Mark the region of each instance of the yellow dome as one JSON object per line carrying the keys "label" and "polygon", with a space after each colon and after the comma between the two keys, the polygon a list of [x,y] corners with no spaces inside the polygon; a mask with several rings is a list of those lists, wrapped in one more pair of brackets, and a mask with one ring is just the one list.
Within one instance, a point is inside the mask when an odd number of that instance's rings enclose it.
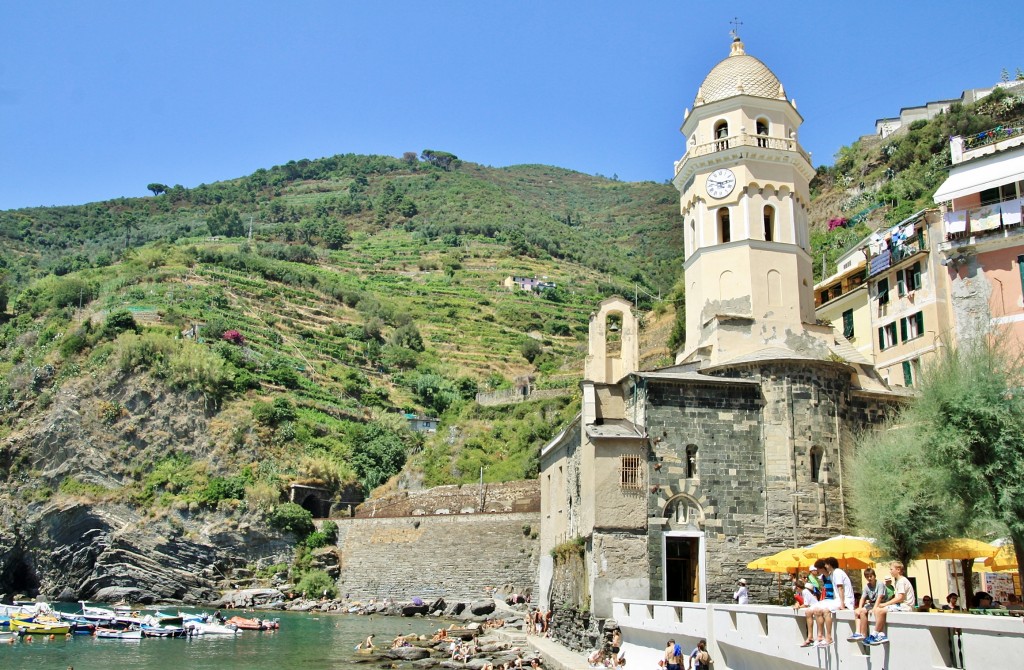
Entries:
{"label": "yellow dome", "polygon": [[756,58],[745,54],[743,43],[738,38],[733,41],[730,55],[715,66],[707,76],[699,89],[694,102],[694,107],[739,95],[746,95],[774,99],[786,99],[785,92],[779,80],[769,68]]}

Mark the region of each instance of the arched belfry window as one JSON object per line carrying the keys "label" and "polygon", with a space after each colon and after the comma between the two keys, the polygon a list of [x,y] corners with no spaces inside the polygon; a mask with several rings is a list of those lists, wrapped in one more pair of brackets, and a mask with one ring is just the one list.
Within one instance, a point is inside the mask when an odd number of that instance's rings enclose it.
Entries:
{"label": "arched belfry window", "polygon": [[811,481],[817,483],[824,483],[823,460],[824,452],[820,446],[815,446],[811,448],[809,455],[810,457],[810,469]]}
{"label": "arched belfry window", "polygon": [[757,145],[760,147],[768,147],[769,124],[768,120],[760,117],[756,122]]}
{"label": "arched belfry window", "polygon": [[729,211],[727,207],[722,207],[717,212],[717,218],[719,234],[719,243],[727,243],[731,241],[731,228]]}
{"label": "arched belfry window", "polygon": [[765,205],[763,212],[764,236],[765,241],[774,241],[775,235],[775,208],[770,205]]}
{"label": "arched belfry window", "polygon": [[729,134],[729,129],[728,122],[724,120],[719,120],[714,127],[714,136],[716,141],[715,146],[716,150],[722,150],[730,148],[728,140]]}
{"label": "arched belfry window", "polygon": [[606,335],[605,344],[605,352],[607,357],[612,358],[617,358],[621,355],[622,347],[622,332],[623,316],[621,312],[616,311],[612,311],[607,314],[605,328]]}
{"label": "arched belfry window", "polygon": [[691,479],[696,478],[697,474],[697,458],[698,446],[690,444],[686,448],[686,461],[685,465],[686,471],[686,478]]}

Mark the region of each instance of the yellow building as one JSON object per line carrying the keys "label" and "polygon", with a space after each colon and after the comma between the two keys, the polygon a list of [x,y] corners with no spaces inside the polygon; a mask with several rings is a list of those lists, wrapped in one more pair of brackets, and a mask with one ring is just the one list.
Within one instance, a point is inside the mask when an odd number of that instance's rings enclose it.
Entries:
{"label": "yellow building", "polygon": [[840,333],[867,362],[874,363],[874,341],[866,278],[867,272],[867,263],[864,251],[859,245],[847,252],[837,260],[837,272],[814,287],[816,317],[819,322],[832,324],[838,338]]}

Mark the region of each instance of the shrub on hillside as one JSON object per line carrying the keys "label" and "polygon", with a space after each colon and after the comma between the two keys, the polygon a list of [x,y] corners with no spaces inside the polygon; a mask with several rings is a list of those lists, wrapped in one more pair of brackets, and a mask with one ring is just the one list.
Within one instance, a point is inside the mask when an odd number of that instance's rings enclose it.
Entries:
{"label": "shrub on hillside", "polygon": [[311,570],[304,574],[296,586],[296,590],[302,593],[307,597],[315,598],[320,597],[335,598],[337,594],[336,582],[325,572],[321,570]]}
{"label": "shrub on hillside", "polygon": [[291,502],[278,506],[270,516],[269,521],[271,526],[283,532],[293,533],[295,536],[303,539],[316,529],[312,521],[312,513],[297,504]]}
{"label": "shrub on hillside", "polygon": [[286,398],[282,397],[277,397],[271,403],[259,402],[255,403],[252,410],[253,418],[262,425],[271,427],[276,426],[286,421],[293,421],[296,417],[296,413],[294,405]]}
{"label": "shrub on hillside", "polygon": [[121,332],[130,332],[137,333],[141,330],[134,318],[134,316],[130,310],[125,309],[121,309],[110,312],[105,319],[102,334],[103,337],[112,339],[117,337]]}

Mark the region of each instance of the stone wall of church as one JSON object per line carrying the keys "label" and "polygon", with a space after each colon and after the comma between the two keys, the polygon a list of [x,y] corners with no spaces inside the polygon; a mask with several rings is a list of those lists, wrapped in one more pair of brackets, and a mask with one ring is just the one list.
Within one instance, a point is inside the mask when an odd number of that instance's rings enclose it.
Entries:
{"label": "stone wall of church", "polygon": [[[848,468],[856,433],[881,421],[893,401],[888,397],[851,394],[849,371],[843,366],[803,361],[766,363],[729,371],[728,376],[760,381],[760,385],[724,386],[652,382],[648,390],[647,425],[654,453],[650,474],[649,516],[664,518],[673,495],[685,492],[703,508],[707,597],[711,602],[729,601],[740,575],[750,580],[753,601],[766,603],[772,595],[772,575],[747,571],[746,563],[789,546],[802,546],[849,530],[843,484],[844,466]],[[663,598],[662,550],[664,532],[673,526],[667,521],[649,525],[651,598]],[[687,445],[697,447],[695,478],[687,478]]]}

